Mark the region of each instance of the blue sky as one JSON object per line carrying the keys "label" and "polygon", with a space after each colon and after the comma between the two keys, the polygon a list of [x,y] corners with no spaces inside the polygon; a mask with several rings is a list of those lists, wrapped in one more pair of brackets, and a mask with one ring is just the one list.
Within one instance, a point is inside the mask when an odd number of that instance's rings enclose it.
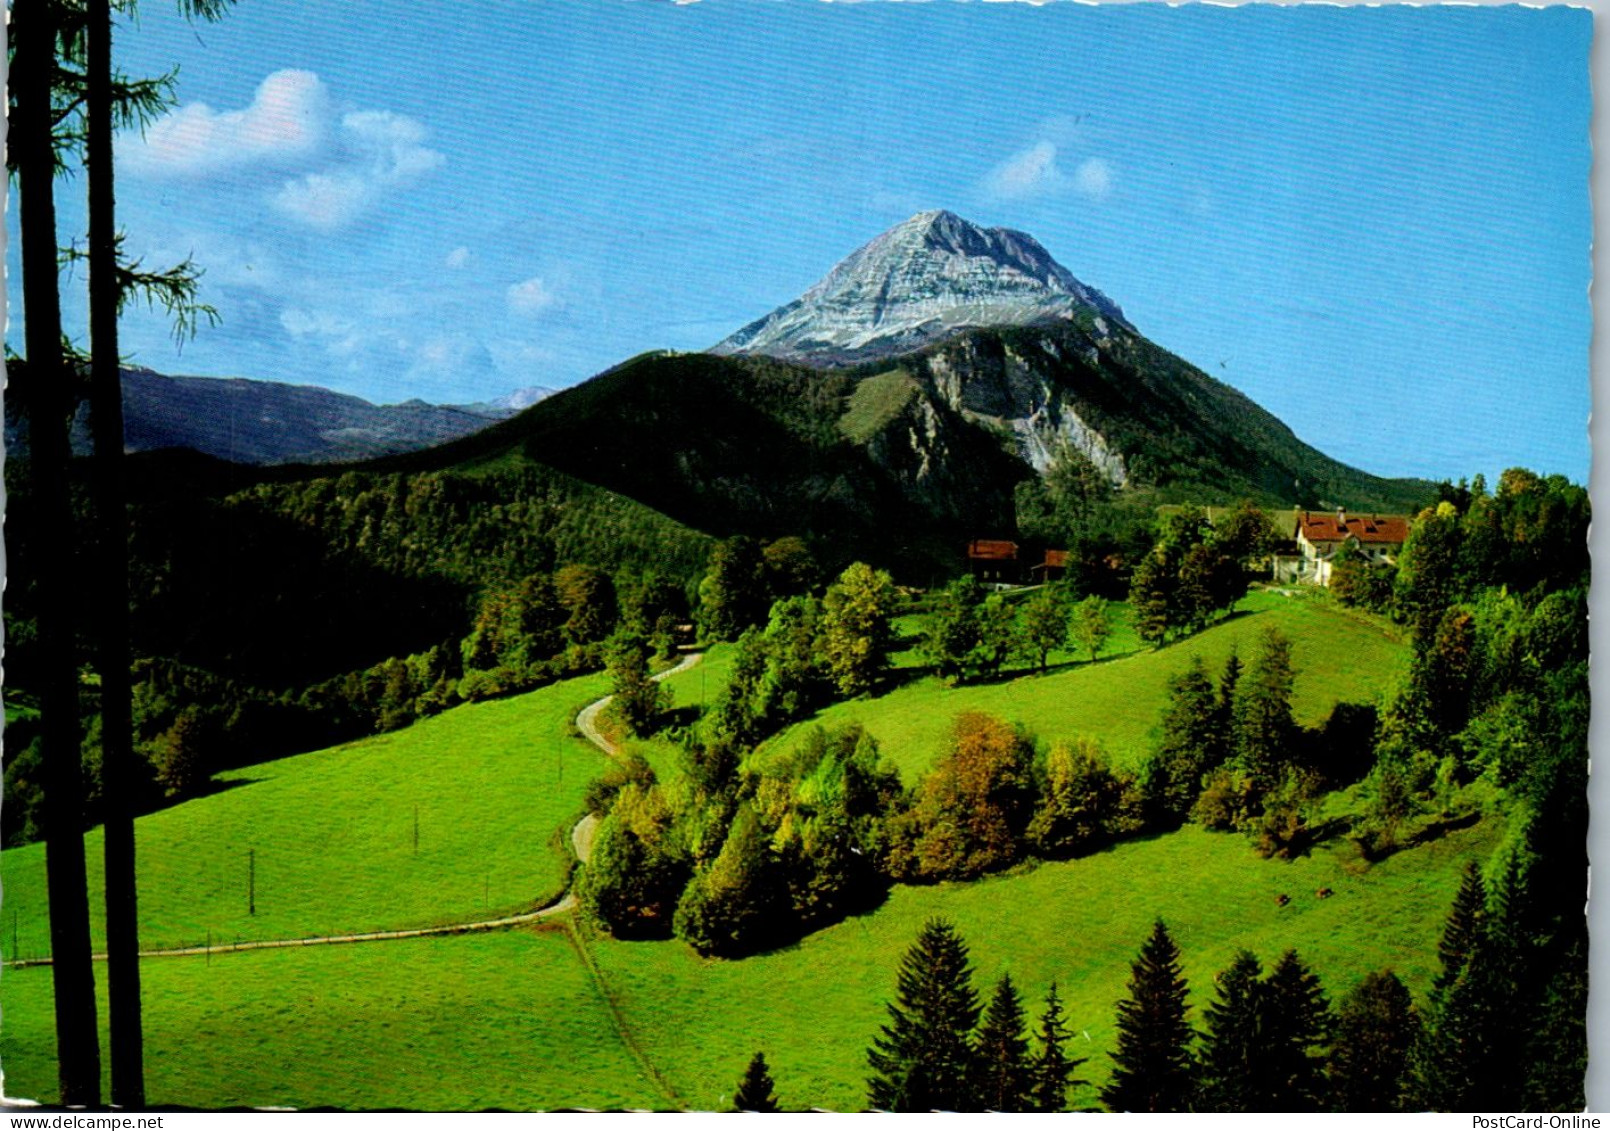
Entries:
{"label": "blue sky", "polygon": [[[218,25],[188,26],[165,0],[146,0],[140,22],[119,37],[120,62],[134,74],[180,68],[177,112],[121,149],[119,203],[131,250],[153,266],[194,255],[223,322],[177,352],[160,317],[132,312],[124,322],[124,350],[158,371],[317,383],[378,400],[474,401],[529,385],[566,386],[646,348],[698,349],[795,296],[859,244],[917,211],[935,207],[1032,233],[1078,277],[1108,293],[1146,335],[1246,392],[1327,453],[1377,473],[1456,477],[1521,464],[1586,481],[1590,260],[1588,11],[1562,8],[1253,8],[715,0],[685,6],[648,2],[421,4],[414,0],[244,0]],[[64,223],[76,223],[80,181],[63,183]],[[76,279],[64,293],[70,319],[83,313]]]}

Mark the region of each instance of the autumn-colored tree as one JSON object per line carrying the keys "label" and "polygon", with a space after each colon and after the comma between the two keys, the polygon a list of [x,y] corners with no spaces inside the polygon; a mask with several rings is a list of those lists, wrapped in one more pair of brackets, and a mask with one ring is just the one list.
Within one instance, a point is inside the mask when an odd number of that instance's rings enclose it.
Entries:
{"label": "autumn-colored tree", "polygon": [[895,875],[910,878],[969,878],[1006,865],[1017,859],[1034,800],[1033,745],[1029,736],[996,717],[969,711],[957,717],[950,748],[925,778],[913,807],[890,821],[891,867]]}

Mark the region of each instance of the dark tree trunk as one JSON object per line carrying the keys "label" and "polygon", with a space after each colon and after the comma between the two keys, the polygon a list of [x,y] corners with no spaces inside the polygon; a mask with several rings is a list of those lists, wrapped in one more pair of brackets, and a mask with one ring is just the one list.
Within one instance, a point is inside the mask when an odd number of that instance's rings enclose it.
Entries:
{"label": "dark tree trunk", "polygon": [[91,364],[90,389],[94,474],[100,560],[93,579],[101,684],[105,884],[112,1103],[125,1108],[145,1107],[133,799],[135,788],[130,675],[127,500],[124,485],[124,438],[118,342],[119,291],[113,165],[112,21],[110,0],[88,0],[87,137]]}
{"label": "dark tree trunk", "polygon": [[72,407],[71,382],[63,358],[58,283],[51,110],[56,41],[55,15],[50,0],[16,0],[13,9],[14,63],[11,77],[16,101],[10,137],[18,172],[28,372],[26,396],[36,519],[37,621],[43,759],[45,766],[46,869],[53,963],[60,1098],[64,1104],[99,1106],[101,1074],[89,925],[83,828],[83,796],[77,718],[77,686],[70,573],[74,540],[67,478],[69,458],[68,423]]}

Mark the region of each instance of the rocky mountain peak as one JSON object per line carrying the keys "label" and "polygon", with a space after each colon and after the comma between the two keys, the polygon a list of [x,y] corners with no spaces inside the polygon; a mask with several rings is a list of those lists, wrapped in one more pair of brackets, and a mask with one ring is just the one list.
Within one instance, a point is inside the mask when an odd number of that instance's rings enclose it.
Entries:
{"label": "rocky mountain peak", "polygon": [[924,211],[889,229],[847,257],[797,299],[745,327],[714,347],[713,352],[769,355],[820,364],[849,363],[909,351],[966,329],[1025,324],[1088,313],[1107,322],[1129,326],[1119,307],[1100,292],[1080,282],[1029,234],[1005,228],[981,228],[948,210]]}

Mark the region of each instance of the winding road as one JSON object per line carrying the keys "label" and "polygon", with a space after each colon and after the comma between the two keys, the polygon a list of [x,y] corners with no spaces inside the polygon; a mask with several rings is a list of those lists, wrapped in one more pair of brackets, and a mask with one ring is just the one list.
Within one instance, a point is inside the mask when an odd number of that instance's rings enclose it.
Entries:
{"label": "winding road", "polygon": [[[567,890],[561,897],[541,908],[511,916],[420,928],[273,940],[257,940],[223,944],[141,950],[140,958],[199,956],[257,950],[387,941],[484,932],[519,927],[568,912],[577,905],[573,890]],[[620,760],[621,747],[607,738],[598,728],[598,717],[614,696],[604,696],[581,710],[576,719],[576,726],[582,736],[613,760]],[[571,844],[578,860],[584,864],[589,859],[599,820],[595,814],[588,813],[571,828]],[[693,652],[687,654],[675,665],[651,677],[657,682],[697,665],[703,653]],[[3,963],[8,967],[52,965],[52,958],[20,959]],[[95,961],[104,961],[107,955],[100,953],[93,955]]]}

